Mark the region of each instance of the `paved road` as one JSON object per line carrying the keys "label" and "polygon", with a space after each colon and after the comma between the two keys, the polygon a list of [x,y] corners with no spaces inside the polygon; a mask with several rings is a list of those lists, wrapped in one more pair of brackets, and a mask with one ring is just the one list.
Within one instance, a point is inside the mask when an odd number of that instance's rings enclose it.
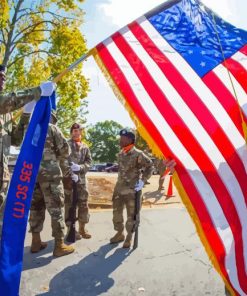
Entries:
{"label": "paved road", "polygon": [[76,243],[76,253],[56,259],[52,257],[53,242],[51,237],[48,218],[42,237],[49,242],[48,248],[37,255],[29,253],[30,235],[27,235],[20,296],[94,296],[98,295],[121,296],[133,296],[137,295],[154,296],[175,296],[208,295],[219,296],[224,295],[224,289],[222,281],[212,267],[202,246],[196,234],[195,229],[185,209],[181,206],[168,206],[164,209],[148,209],[142,211],[142,223],[140,229],[140,247],[133,252],[122,249],[120,245],[109,245],[108,240],[113,233],[111,221],[111,211],[95,212],[91,214],[90,229],[93,235],[92,240],[81,240]]}

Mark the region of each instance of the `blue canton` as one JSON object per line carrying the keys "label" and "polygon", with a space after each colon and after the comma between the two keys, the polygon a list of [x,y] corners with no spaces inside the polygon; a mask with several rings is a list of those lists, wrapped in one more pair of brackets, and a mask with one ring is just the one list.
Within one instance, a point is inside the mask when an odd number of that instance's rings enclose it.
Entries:
{"label": "blue canton", "polygon": [[[218,65],[223,62],[224,58],[229,58],[245,45],[247,44],[247,32],[237,28],[221,19],[210,10],[197,0],[183,0],[179,1],[174,1],[174,5],[169,5],[166,10],[165,5],[160,10],[146,16],[151,23],[162,36],[190,65],[197,73],[201,77],[202,77]],[[223,58],[222,50],[223,50],[224,56]]]}

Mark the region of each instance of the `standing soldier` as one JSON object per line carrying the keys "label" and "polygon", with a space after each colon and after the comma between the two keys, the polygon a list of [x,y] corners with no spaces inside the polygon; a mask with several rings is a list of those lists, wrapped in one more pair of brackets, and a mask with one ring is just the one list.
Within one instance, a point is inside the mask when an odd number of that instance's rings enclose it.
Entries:
{"label": "standing soldier", "polygon": [[[134,224],[135,202],[135,192],[141,190],[146,182],[151,177],[153,170],[153,161],[145,155],[142,151],[135,148],[135,134],[130,130],[124,129],[120,131],[120,146],[122,149],[118,156],[119,171],[118,175],[118,179],[113,192],[113,219],[114,229],[118,232],[110,239],[110,243],[117,243],[125,240],[122,248],[130,248],[132,236],[132,231]],[[126,206],[127,212],[126,229],[127,233],[126,240],[124,233],[124,225],[123,212],[124,206]]]}
{"label": "standing soldier", "polygon": [[[45,248],[48,244],[41,242],[40,233],[42,231],[45,218],[45,214],[46,208],[51,217],[52,235],[55,239],[55,243],[53,255],[56,257],[67,255],[75,251],[72,246],[68,246],[64,244],[64,231],[65,227],[64,222],[64,217],[62,209],[64,202],[64,190],[62,180],[63,175],[70,175],[72,179],[76,182],[78,181],[78,176],[72,174],[69,166],[68,159],[70,152],[67,142],[59,128],[54,124],[50,123],[47,136],[39,172],[33,196],[30,212],[30,216],[29,220],[30,226],[30,231],[32,235],[31,253],[35,253]],[[55,118],[54,114],[51,117],[54,123]]]}
{"label": "standing soldier", "polygon": [[[88,195],[88,192],[86,178],[86,174],[91,165],[92,161],[91,154],[88,146],[81,141],[82,135],[82,128],[80,124],[74,123],[71,127],[70,131],[71,139],[67,141],[71,149],[71,153],[69,157],[69,163],[70,161],[72,171],[79,175],[79,180],[76,185],[77,185],[78,200],[77,202],[78,210],[79,232],[80,233],[76,232],[76,239],[80,239],[82,237],[86,239],[92,238],[91,236],[85,228],[85,223],[86,225],[89,221]],[[70,179],[64,178],[65,194],[65,220],[68,226],[69,210],[72,204],[72,185]]]}
{"label": "standing soldier", "polygon": [[42,83],[40,87],[25,90],[15,93],[3,94],[2,92],[4,88],[6,78],[5,71],[5,66],[0,65],[0,238],[1,236],[2,222],[3,218],[4,206],[4,201],[6,196],[10,178],[8,167],[8,158],[10,150],[10,145],[20,145],[24,134],[24,129],[29,120],[29,116],[23,115],[20,120],[17,126],[12,123],[12,115],[9,113],[22,107],[29,102],[33,100],[38,100],[41,95],[46,96],[50,96],[54,90],[55,86],[52,82],[48,82]]}
{"label": "standing soldier", "polygon": [[157,159],[157,169],[160,176],[159,179],[159,185],[158,190],[161,191],[165,189],[164,186],[165,176],[164,176],[166,169],[166,165],[164,160],[162,159]]}

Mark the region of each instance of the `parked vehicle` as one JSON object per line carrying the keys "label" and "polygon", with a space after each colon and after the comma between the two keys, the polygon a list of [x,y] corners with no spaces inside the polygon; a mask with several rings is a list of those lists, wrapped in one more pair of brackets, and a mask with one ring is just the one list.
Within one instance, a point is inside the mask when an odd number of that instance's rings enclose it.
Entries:
{"label": "parked vehicle", "polygon": [[90,167],[89,171],[96,172],[102,172],[106,170],[106,168],[110,167],[114,165],[114,163],[103,163],[101,164],[95,164]]}
{"label": "parked vehicle", "polygon": [[89,170],[89,171],[96,172],[101,172],[105,170],[105,164],[95,164],[91,166]]}
{"label": "parked vehicle", "polygon": [[114,172],[118,172],[119,166],[118,164],[115,164],[111,166],[106,168],[105,171],[109,173]]}
{"label": "parked vehicle", "polygon": [[97,172],[97,166],[96,165],[92,165],[89,169],[90,172]]}

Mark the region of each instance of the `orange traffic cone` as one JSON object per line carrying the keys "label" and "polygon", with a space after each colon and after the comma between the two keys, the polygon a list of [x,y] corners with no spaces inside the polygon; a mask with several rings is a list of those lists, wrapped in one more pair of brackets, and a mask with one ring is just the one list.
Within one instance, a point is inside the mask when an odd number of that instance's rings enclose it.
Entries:
{"label": "orange traffic cone", "polygon": [[170,177],[168,188],[167,193],[165,196],[166,196],[166,200],[170,198],[175,196],[173,193],[172,177],[172,176],[171,174]]}

